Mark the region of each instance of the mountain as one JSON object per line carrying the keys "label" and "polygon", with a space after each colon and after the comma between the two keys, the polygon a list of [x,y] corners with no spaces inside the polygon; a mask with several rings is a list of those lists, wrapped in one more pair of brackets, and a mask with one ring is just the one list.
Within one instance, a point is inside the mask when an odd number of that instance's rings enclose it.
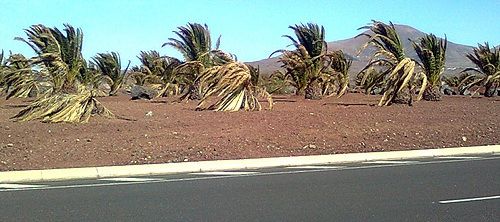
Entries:
{"label": "mountain", "polygon": [[[353,64],[350,71],[352,76],[358,73],[370,60],[374,50],[369,48],[365,50],[358,56],[357,55],[359,51],[367,41],[369,39],[364,36],[360,36],[360,37],[330,42],[328,42],[328,51],[337,50],[342,50],[349,57],[353,58]],[[448,41],[446,56],[445,74],[454,74],[466,67],[474,67],[474,64],[467,59],[465,55],[472,52],[473,47],[459,44]],[[407,25],[395,25],[396,30],[402,40],[405,52],[408,56],[417,60],[419,60],[413,48],[409,39],[416,40],[425,35],[425,33]],[[278,63],[278,57],[271,58],[247,63],[255,66],[259,65],[263,75],[268,75],[280,68],[281,63]],[[365,33],[370,33],[370,31],[365,31]],[[435,33],[440,37],[440,34]]]}

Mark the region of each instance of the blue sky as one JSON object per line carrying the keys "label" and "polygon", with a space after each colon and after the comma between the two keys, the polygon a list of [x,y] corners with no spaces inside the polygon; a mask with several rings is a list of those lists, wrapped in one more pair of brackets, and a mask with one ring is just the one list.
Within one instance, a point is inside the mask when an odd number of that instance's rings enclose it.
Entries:
{"label": "blue sky", "polygon": [[363,0],[320,0],[314,1],[300,0],[187,0],[181,1],[169,0],[0,0],[2,7],[0,19],[0,49],[10,50],[32,56],[33,52],[26,44],[12,39],[17,36],[26,37],[23,30],[33,24],[62,27],[63,22],[84,29],[84,55],[87,59],[100,52],[118,51],[121,55],[123,64],[130,59],[134,65],[139,63],[136,57],[141,50],[157,50],[166,55],[180,57],[179,53],[170,48],[160,46],[171,37],[176,37],[172,31],[189,22],[206,23],[210,29],[214,43],[217,36],[222,35],[221,48],[238,56],[240,61],[253,61],[265,58],[272,52],[288,45],[290,41],[280,36],[284,34],[292,34],[288,26],[299,23],[314,22],[325,26],[327,42],[353,37],[361,31],[356,29],[368,23],[373,19],[409,25],[427,33],[431,32],[439,36],[447,35],[449,40],[457,43],[475,46],[476,44],[488,41],[492,45],[500,45],[500,0],[418,0],[412,1],[402,0],[398,1],[378,0],[371,1]]}

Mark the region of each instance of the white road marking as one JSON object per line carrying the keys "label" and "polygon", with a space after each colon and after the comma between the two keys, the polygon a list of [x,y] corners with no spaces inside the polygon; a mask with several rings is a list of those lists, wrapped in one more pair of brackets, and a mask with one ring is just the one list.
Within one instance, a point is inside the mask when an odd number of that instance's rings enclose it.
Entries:
{"label": "white road marking", "polygon": [[418,163],[418,161],[394,161],[388,160],[390,161],[370,161],[364,162],[362,163],[369,164],[405,164],[414,163]]}
{"label": "white road marking", "polygon": [[288,169],[335,169],[344,168],[341,166],[315,166],[311,165],[313,166],[297,166],[285,167]]}
{"label": "white road marking", "polygon": [[500,199],[500,195],[496,195],[498,196],[488,196],[484,197],[468,198],[463,199],[447,200],[439,201],[440,204],[456,203],[465,202],[478,201],[487,200],[496,199]]}
{"label": "white road marking", "polygon": [[194,175],[243,175],[256,174],[260,172],[239,172],[221,171],[216,171],[214,172],[207,172],[193,173],[190,174]]}
{"label": "white road marking", "polygon": [[110,181],[127,182],[136,182],[151,181],[155,181],[160,180],[162,179],[148,178],[103,178],[98,180],[105,181]]}
{"label": "white road marking", "polygon": [[477,159],[482,157],[478,157],[464,156],[439,156],[434,158],[439,159]]}
{"label": "white road marking", "polygon": [[0,188],[9,189],[16,189],[31,188],[35,188],[44,187],[47,185],[36,185],[20,184],[0,184]]}
{"label": "white road marking", "polygon": [[[307,170],[285,171],[279,172],[257,173],[253,174],[216,176],[198,177],[187,178],[167,179],[162,179],[151,181],[127,182],[106,183],[98,184],[83,184],[63,185],[47,186],[27,188],[7,189],[0,189],[0,192],[28,191],[39,190],[67,189],[108,187],[110,186],[131,185],[149,184],[158,183],[167,183],[176,182],[195,181],[210,180],[219,179],[262,176],[281,175],[307,173],[324,172],[342,170],[355,170],[366,169],[379,168],[398,167],[402,165],[366,165],[364,166],[351,167],[347,167],[340,169],[313,169]],[[427,165],[445,163],[450,163],[469,162],[476,161],[495,160],[500,159],[500,157],[487,157],[479,159],[474,159],[466,160],[468,159],[458,160],[448,160],[425,162],[417,162],[413,165]]]}

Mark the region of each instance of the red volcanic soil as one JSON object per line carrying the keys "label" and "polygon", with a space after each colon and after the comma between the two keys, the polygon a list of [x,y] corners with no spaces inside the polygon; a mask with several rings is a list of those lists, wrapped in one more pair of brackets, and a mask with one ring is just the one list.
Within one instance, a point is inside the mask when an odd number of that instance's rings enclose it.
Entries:
{"label": "red volcanic soil", "polygon": [[[128,95],[100,98],[104,105],[117,115],[137,120],[108,119],[96,117],[86,124],[50,124],[37,121],[27,122],[14,122],[9,119],[21,109],[18,105],[27,104],[28,100],[0,100],[0,171],[95,166],[137,164],[266,157],[402,150],[481,145],[500,143],[500,100],[496,98],[477,98],[454,96],[445,96],[441,102],[419,101],[412,106],[398,105],[377,108],[378,97],[359,94],[348,94],[341,98],[329,98],[313,102],[296,96],[276,96],[273,111],[223,113],[210,111],[195,111],[196,103],[173,103],[174,99],[163,99],[155,102],[145,101],[130,101]],[[152,116],[146,115],[151,110]]]}

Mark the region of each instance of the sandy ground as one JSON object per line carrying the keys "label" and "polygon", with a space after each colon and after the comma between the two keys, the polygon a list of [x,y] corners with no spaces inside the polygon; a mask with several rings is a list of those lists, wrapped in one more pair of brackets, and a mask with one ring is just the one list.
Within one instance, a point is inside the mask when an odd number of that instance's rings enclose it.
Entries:
{"label": "sandy ground", "polygon": [[[310,101],[294,96],[276,96],[273,111],[224,113],[209,111],[194,111],[196,103],[172,103],[173,99],[162,99],[156,102],[146,101],[130,101],[127,95],[99,99],[115,114],[137,120],[133,121],[96,117],[86,124],[50,124],[37,121],[27,122],[14,122],[9,119],[21,109],[15,105],[27,104],[27,100],[0,100],[0,171],[34,169],[134,164],[263,157],[306,155],[417,149],[495,144],[500,144],[500,98],[445,97],[439,102],[418,102],[414,106],[396,105],[388,107],[376,107],[378,97],[359,94],[348,94],[341,98],[329,98],[317,101]],[[145,114],[151,111],[152,117]]]}

